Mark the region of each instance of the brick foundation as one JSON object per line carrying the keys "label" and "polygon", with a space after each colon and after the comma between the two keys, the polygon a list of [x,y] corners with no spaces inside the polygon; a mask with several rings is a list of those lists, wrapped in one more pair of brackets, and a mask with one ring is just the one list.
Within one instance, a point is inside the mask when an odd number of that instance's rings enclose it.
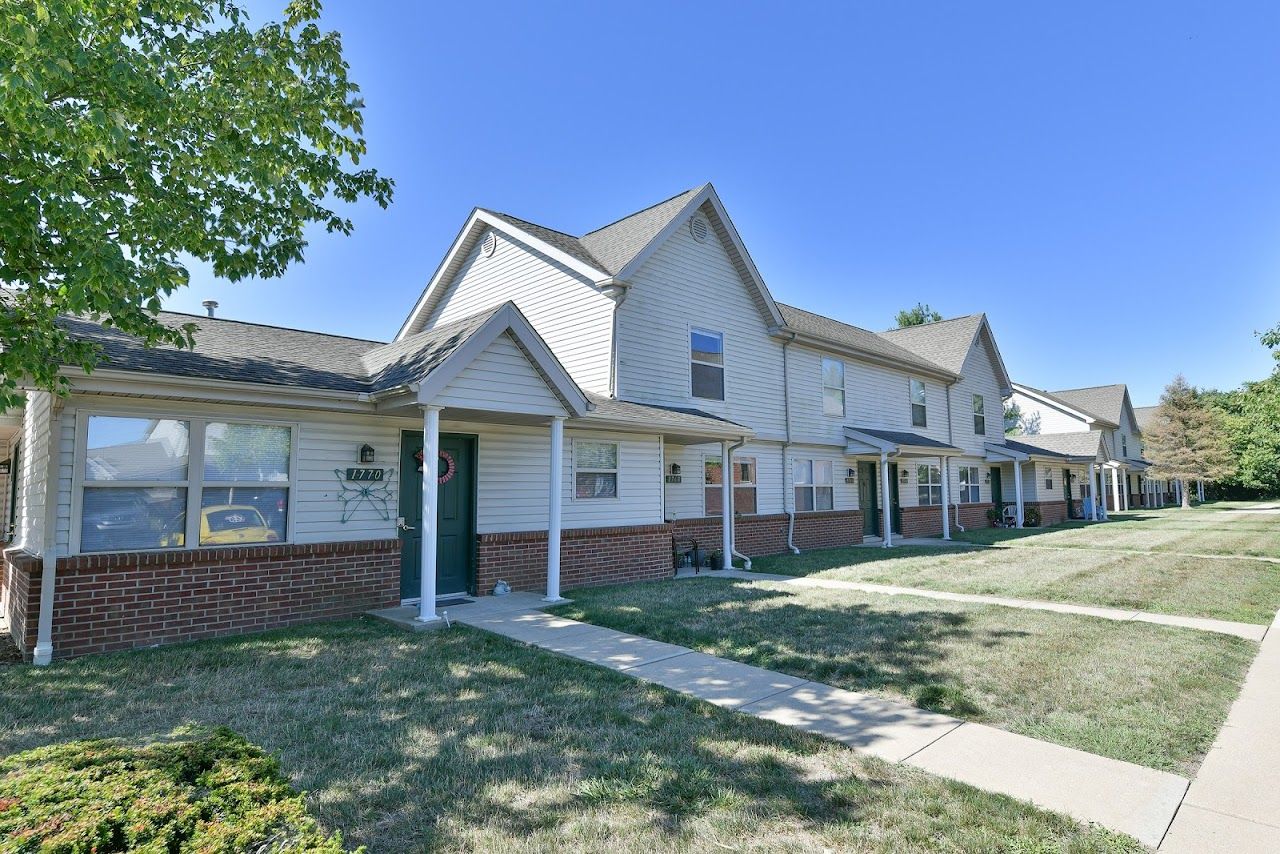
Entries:
{"label": "brick foundation", "polygon": [[991,503],[967,503],[965,504],[953,505],[951,518],[953,523],[958,519],[959,523],[967,530],[991,527],[991,522],[986,513],[995,506]]}
{"label": "brick foundation", "polygon": [[[53,643],[57,658],[258,631],[310,621],[348,617],[399,602],[400,542],[394,539],[363,542],[214,548],[185,551],[98,554],[58,558],[55,587]],[[42,560],[22,551],[5,559],[11,612],[24,611],[11,621],[12,632],[28,659],[33,651],[37,626]],[[24,585],[26,604],[20,607]]]}
{"label": "brick foundation", "polygon": [[[863,540],[863,518],[861,510],[837,510],[796,513],[793,537],[796,546],[801,549],[833,548],[858,544]],[[738,552],[753,557],[780,554],[788,552],[787,535],[790,518],[785,514],[739,516],[734,523],[735,547]],[[696,540],[710,548],[717,548],[721,541],[722,526],[720,517],[703,517],[678,520],[672,523],[673,533],[679,540]]]}
{"label": "brick foundation", "polygon": [[905,538],[928,537],[940,537],[942,533],[942,509],[940,505],[934,506],[900,507],[901,521],[901,536]]}
{"label": "brick foundation", "polygon": [[22,550],[16,548],[4,551],[0,564],[0,596],[4,602],[4,614],[14,641],[25,656],[30,657],[36,640],[36,617],[39,608],[41,559]]}
{"label": "brick foundation", "polygon": [[[561,589],[664,578],[672,575],[671,525],[659,525],[582,529],[563,529],[561,535]],[[546,587],[547,553],[547,533],[542,531],[478,534],[476,588],[481,595],[489,593],[498,579],[506,580],[514,590],[541,591]]]}
{"label": "brick foundation", "polygon": [[1040,510],[1041,516],[1040,527],[1046,527],[1063,523],[1067,518],[1067,505],[1065,501],[1051,501],[1047,502],[1025,502],[1024,508],[1034,507]]}

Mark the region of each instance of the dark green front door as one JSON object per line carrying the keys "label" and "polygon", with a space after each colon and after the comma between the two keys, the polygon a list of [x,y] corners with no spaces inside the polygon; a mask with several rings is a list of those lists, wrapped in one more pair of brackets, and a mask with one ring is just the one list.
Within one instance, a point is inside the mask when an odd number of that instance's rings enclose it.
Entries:
{"label": "dark green front door", "polygon": [[901,508],[899,494],[899,472],[897,463],[889,465],[890,483],[891,529],[893,533],[901,535],[902,525]]}
{"label": "dark green front door", "polygon": [[999,467],[994,466],[990,468],[990,476],[992,499],[998,518],[1003,518],[1004,506],[1002,487],[1001,471]]}
{"label": "dark green front door", "polygon": [[858,462],[858,487],[864,522],[864,536],[877,536],[879,531],[879,523],[878,516],[879,510],[876,463],[872,462]]}
{"label": "dark green front door", "polygon": [[440,435],[439,457],[435,466],[420,464],[418,458],[424,447],[423,433],[404,431],[402,435],[399,515],[405,520],[400,532],[401,546],[401,596],[406,599],[419,597],[421,592],[422,476],[419,465],[428,471],[434,470],[438,480],[437,535],[437,595],[468,593],[473,585],[475,530],[476,441],[474,437],[448,434]]}

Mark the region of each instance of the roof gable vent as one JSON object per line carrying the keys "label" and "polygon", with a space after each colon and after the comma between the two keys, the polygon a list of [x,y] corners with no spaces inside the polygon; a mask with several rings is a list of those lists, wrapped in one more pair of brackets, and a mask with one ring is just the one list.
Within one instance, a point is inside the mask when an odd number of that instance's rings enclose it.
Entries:
{"label": "roof gable vent", "polygon": [[491,230],[486,233],[481,245],[481,255],[486,258],[491,257],[495,254],[498,242],[494,231]]}
{"label": "roof gable vent", "polygon": [[706,220],[700,216],[693,216],[690,221],[690,230],[693,237],[697,242],[705,242],[708,236],[710,229]]}

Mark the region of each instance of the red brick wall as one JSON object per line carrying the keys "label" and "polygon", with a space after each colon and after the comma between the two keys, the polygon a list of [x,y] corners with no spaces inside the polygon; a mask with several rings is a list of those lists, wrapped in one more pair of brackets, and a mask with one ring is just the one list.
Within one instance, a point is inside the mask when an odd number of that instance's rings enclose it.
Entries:
{"label": "red brick wall", "polygon": [[21,651],[29,657],[34,649],[36,633],[36,618],[39,606],[41,558],[23,550],[15,548],[4,552],[0,564],[0,595],[5,601],[5,616],[8,622],[10,633]]}
{"label": "red brick wall", "polygon": [[[664,578],[672,575],[671,526],[664,524],[659,525],[582,529],[563,529],[561,536],[561,589]],[[477,591],[482,595],[489,594],[498,579],[506,580],[514,590],[542,591],[546,588],[547,536],[545,531],[484,534],[477,536]]]}
{"label": "red brick wall", "polygon": [[[862,512],[857,510],[797,512],[793,537],[796,547],[803,549],[833,548],[861,543],[863,536]],[[735,549],[740,553],[753,557],[786,553],[788,549],[787,538],[789,519],[785,513],[739,516],[734,523]],[[676,520],[672,524],[675,536],[681,540],[697,540],[699,544],[714,549],[720,546],[722,525],[720,517],[703,517]]]}
{"label": "red brick wall", "polygon": [[952,519],[953,523],[958,518],[961,525],[966,529],[982,528],[991,527],[991,522],[987,516],[987,512],[995,506],[991,503],[967,503],[952,506]]}
{"label": "red brick wall", "polygon": [[807,513],[797,513],[793,539],[796,546],[802,549],[832,548],[853,545],[863,542],[863,516],[861,510],[845,510],[843,511],[823,511]]}
{"label": "red brick wall", "polygon": [[1049,502],[1026,502],[1023,508],[1035,507],[1039,509],[1042,517],[1040,527],[1046,527],[1058,524],[1067,519],[1067,505],[1065,501],[1053,501]]}
{"label": "red brick wall", "polygon": [[[55,585],[53,645],[55,658],[257,631],[309,621],[346,617],[399,603],[400,543],[395,539],[346,543],[211,548],[186,551],[101,554],[59,558]],[[33,557],[26,617],[26,655],[31,655],[37,620],[41,563]]]}
{"label": "red brick wall", "polygon": [[942,509],[940,505],[933,506],[901,507],[901,536],[909,538],[916,537],[940,537],[942,532]]}

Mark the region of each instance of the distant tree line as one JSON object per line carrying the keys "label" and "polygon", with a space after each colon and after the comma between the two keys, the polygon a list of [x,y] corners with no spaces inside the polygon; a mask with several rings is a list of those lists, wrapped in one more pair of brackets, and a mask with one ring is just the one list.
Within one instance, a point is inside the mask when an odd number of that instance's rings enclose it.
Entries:
{"label": "distant tree line", "polygon": [[1226,391],[1204,390],[1198,394],[1220,416],[1233,468],[1232,473],[1217,481],[1212,490],[1215,496],[1227,498],[1263,498],[1280,497],[1280,324],[1259,336],[1261,343],[1270,349],[1276,363],[1270,375],[1263,379],[1245,383],[1238,389]]}

